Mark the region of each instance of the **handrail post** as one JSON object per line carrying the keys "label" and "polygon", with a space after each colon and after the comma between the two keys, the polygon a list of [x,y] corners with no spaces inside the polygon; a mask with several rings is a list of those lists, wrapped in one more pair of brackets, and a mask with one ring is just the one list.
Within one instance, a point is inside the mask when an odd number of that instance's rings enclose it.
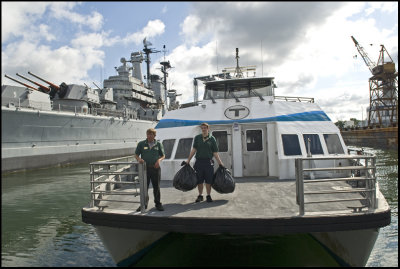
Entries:
{"label": "handrail post", "polygon": [[93,181],[94,181],[94,170],[93,166],[95,165],[91,164],[90,165],[90,170],[91,192],[92,192],[91,195],[90,207],[94,207],[94,201],[95,197],[94,190],[95,192],[94,188],[94,184],[95,185]]}
{"label": "handrail post", "polygon": [[300,158],[296,160],[297,162],[297,174],[298,174],[296,179],[298,182],[298,188],[297,186],[298,192],[299,212],[299,215],[304,215],[305,212],[304,207],[304,181],[303,164],[303,160],[304,159]]}
{"label": "handrail post", "polygon": [[295,180],[296,186],[296,202],[299,206],[299,173],[298,166],[299,160],[297,157],[295,160],[295,178],[296,182]]}
{"label": "handrail post", "polygon": [[140,192],[140,203],[141,213],[145,213],[145,207],[147,196],[147,174],[146,163],[141,164],[139,163],[138,162],[139,168],[139,174]]}
{"label": "handrail post", "polygon": [[376,197],[376,177],[375,173],[376,169],[376,158],[375,156],[371,158],[371,162],[372,170],[371,176],[372,186],[371,186],[373,191],[371,193],[371,202],[372,202],[371,206],[374,210],[375,209],[377,208]]}

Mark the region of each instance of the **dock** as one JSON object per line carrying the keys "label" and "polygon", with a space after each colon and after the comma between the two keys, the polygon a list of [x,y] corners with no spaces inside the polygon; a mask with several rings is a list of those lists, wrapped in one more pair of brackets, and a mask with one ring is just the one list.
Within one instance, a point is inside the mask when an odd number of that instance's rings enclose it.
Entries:
{"label": "dock", "polygon": [[346,144],[351,145],[363,146],[376,147],[384,149],[398,149],[398,126],[393,127],[372,128],[358,129],[341,130],[341,134]]}

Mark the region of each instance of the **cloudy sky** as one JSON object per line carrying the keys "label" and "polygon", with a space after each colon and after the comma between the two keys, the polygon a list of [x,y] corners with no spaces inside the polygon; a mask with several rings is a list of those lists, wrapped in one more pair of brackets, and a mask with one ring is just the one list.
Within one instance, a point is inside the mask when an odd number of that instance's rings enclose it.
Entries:
{"label": "cloudy sky", "polygon": [[[131,52],[142,50],[145,36],[152,44],[152,48],[162,51],[166,45],[165,57],[173,67],[170,71],[168,87],[175,89],[183,95],[178,99],[182,103],[193,101],[193,77],[214,74],[226,67],[235,66],[235,48],[239,48],[241,66],[257,65],[257,76],[273,76],[277,85],[275,95],[313,97],[333,121],[367,117],[365,110],[369,104],[369,90],[368,79],[371,73],[358,53],[350,36],[354,36],[364,48],[372,61],[377,62],[381,43],[388,50],[398,69],[398,2],[378,2],[134,2],[1,2],[2,24],[2,69],[1,84],[16,84],[3,76],[7,74],[16,77],[15,73],[27,74],[28,70],[57,84],[62,82],[92,85],[92,81],[102,86],[102,80],[116,74],[114,67],[120,65],[120,58],[129,59]],[[151,55],[153,73],[161,75],[159,62],[164,59],[164,52]],[[200,90],[200,101],[204,91]],[[143,75],[146,70],[143,64]]]}

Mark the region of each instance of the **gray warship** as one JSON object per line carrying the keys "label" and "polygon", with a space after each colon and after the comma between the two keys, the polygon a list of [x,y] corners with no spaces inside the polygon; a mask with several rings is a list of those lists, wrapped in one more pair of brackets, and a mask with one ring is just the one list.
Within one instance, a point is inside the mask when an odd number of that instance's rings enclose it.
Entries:
{"label": "gray warship", "polygon": [[[115,68],[118,74],[103,81],[103,88],[98,87],[95,83],[93,88],[86,85],[69,84],[63,83],[57,85],[31,72],[27,71],[35,80],[17,73],[17,75],[35,85],[31,85],[6,75],[7,77],[23,86],[2,85],[1,111],[2,129],[2,173],[103,159],[133,154],[138,141],[143,140],[147,129],[155,126],[167,109],[180,107],[176,98],[176,90],[166,90],[168,71],[171,67],[169,61],[165,61],[165,45],[164,49],[164,61],[160,63],[163,77],[155,74],[150,74],[150,54],[159,52],[149,46],[153,45],[144,39],[144,50],[131,53],[130,59],[121,58],[121,66]],[[147,65],[147,78],[143,82],[141,65],[144,60]]]}

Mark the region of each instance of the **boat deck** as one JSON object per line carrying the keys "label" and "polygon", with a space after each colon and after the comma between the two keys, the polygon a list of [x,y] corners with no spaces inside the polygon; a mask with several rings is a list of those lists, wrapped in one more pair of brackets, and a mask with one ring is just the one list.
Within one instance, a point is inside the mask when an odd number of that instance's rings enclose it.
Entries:
{"label": "boat deck", "polygon": [[[149,192],[149,205],[145,213],[135,212],[139,205],[139,196],[127,195],[119,195],[115,198],[110,195],[103,199],[115,199],[125,201],[137,201],[137,203],[115,202],[101,201],[98,207],[86,207],[82,209],[83,221],[95,225],[137,229],[144,228],[151,230],[201,233],[270,234],[308,232],[318,232],[335,230],[362,229],[381,227],[390,223],[390,210],[386,202],[374,210],[363,207],[362,201],[349,201],[309,204],[305,204],[305,215],[299,215],[299,207],[296,201],[296,184],[294,180],[283,180],[260,178],[244,178],[235,180],[236,184],[235,192],[228,194],[220,194],[212,189],[211,196],[214,201],[210,203],[205,201],[205,187],[203,193],[204,201],[195,204],[198,193],[197,188],[187,192],[179,191],[172,186],[172,181],[161,181],[161,198],[165,211],[159,211],[154,207],[153,190],[150,185]],[[313,191],[330,190],[335,191],[352,189],[350,185],[345,182],[324,182],[311,184],[305,191]],[[365,198],[359,193],[335,193],[335,199],[360,199]],[[326,194],[315,194],[305,198],[305,201],[326,200]],[[348,207],[360,207],[360,211],[356,211]],[[131,191],[130,188],[123,191]]]}

